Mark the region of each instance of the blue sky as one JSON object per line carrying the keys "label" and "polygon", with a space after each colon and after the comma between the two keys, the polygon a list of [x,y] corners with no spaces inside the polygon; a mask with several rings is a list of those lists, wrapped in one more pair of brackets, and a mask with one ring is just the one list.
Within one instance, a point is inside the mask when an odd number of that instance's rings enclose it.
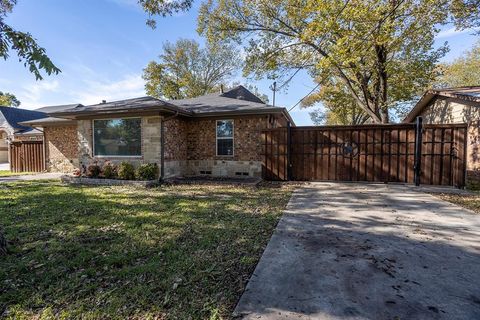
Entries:
{"label": "blue sky", "polygon": [[[135,97],[145,95],[143,81],[141,77],[142,71],[149,61],[156,59],[161,50],[163,41],[174,41],[180,38],[191,38],[203,41],[196,33],[196,19],[199,1],[189,13],[158,20],[157,29],[153,30],[145,25],[146,15],[136,3],[136,0],[19,0],[14,10],[7,18],[7,22],[17,29],[31,32],[62,72],[55,76],[46,76],[44,81],[36,81],[33,75],[19,62],[14,53],[7,61],[0,60],[0,91],[12,92],[22,103],[21,108],[32,109],[47,105],[78,103],[97,103],[104,99],[111,100]],[[458,32],[450,28],[445,28],[437,39],[438,45],[448,40],[451,50],[443,60],[450,61],[470,48],[479,37],[470,36],[469,32]],[[294,79],[286,92],[277,93],[277,104],[291,107],[315,86],[305,73]],[[291,113],[298,126],[311,124],[307,109],[302,110],[297,107]],[[271,101],[270,81],[250,82],[257,85],[261,91],[269,94]]]}

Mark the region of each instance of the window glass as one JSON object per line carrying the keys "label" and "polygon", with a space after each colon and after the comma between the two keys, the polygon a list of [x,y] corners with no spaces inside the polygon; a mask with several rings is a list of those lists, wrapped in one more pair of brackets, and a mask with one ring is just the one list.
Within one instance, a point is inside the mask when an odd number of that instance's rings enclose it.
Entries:
{"label": "window glass", "polygon": [[141,156],[141,118],[129,118],[127,119],[94,120],[94,156]]}
{"label": "window glass", "polygon": [[217,144],[217,155],[222,155],[229,156],[233,155],[233,139],[234,129],[233,120],[218,120],[216,124]]}
{"label": "window glass", "polygon": [[217,121],[217,137],[221,137],[220,138],[224,137],[228,137],[233,138],[233,121],[231,120],[221,120]]}

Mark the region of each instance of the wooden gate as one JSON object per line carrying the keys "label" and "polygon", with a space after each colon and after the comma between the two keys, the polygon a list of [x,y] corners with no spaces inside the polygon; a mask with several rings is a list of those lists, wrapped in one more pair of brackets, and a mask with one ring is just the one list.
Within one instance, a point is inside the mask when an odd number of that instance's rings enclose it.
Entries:
{"label": "wooden gate", "polygon": [[10,144],[10,168],[12,172],[41,172],[45,170],[45,163],[44,154],[43,141],[15,141]]}
{"label": "wooden gate", "polygon": [[467,129],[466,124],[452,125],[425,125],[419,130],[421,134],[417,135],[417,126],[413,124],[392,124],[390,125],[329,126],[309,127],[297,127],[270,129],[263,132],[265,145],[264,178],[268,180],[331,181],[358,181],[414,183],[417,176],[419,184],[446,185],[461,187],[465,186],[466,152],[466,139]]}

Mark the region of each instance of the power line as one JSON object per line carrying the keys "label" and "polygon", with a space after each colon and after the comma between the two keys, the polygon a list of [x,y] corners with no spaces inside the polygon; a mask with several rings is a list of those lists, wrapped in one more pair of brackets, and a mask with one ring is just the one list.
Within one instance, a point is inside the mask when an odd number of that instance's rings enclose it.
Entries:
{"label": "power line", "polygon": [[317,89],[321,84],[322,83],[318,83],[310,92],[303,97],[292,107],[287,111],[290,112],[292,110],[299,104],[307,97]]}

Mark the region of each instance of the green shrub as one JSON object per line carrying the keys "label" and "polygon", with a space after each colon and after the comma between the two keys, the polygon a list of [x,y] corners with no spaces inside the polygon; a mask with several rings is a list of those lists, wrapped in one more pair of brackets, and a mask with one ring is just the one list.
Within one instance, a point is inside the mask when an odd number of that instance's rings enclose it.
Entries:
{"label": "green shrub", "polygon": [[92,178],[96,178],[100,175],[101,171],[101,169],[99,165],[95,164],[91,164],[87,167],[87,171],[86,173],[87,177]]}
{"label": "green shrub", "polygon": [[155,163],[150,163],[146,164],[143,164],[137,168],[137,176],[139,180],[154,180],[158,178],[159,169],[157,164]]}
{"label": "green shrub", "polygon": [[118,174],[117,173],[117,169],[115,165],[109,162],[105,162],[102,169],[104,177],[107,179],[113,179],[117,178]]}
{"label": "green shrub", "polygon": [[132,164],[124,161],[118,167],[118,177],[123,180],[135,180],[135,170]]}

